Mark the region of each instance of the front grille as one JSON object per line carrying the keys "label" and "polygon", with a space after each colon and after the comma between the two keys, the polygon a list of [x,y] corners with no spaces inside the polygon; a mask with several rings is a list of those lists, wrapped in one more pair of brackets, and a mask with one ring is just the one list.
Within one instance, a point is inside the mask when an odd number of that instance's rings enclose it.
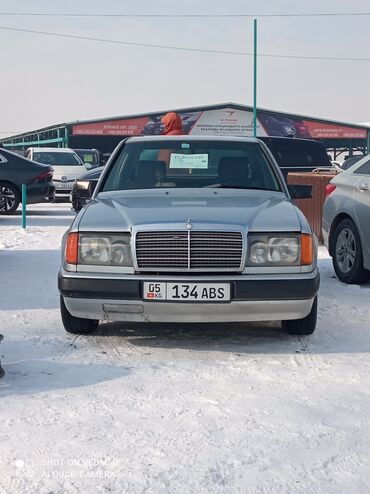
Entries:
{"label": "front grille", "polygon": [[200,271],[239,271],[242,267],[243,241],[242,232],[214,231],[151,231],[149,232],[137,232],[136,237],[136,255],[137,265],[140,270],[171,271],[189,271],[193,270]]}

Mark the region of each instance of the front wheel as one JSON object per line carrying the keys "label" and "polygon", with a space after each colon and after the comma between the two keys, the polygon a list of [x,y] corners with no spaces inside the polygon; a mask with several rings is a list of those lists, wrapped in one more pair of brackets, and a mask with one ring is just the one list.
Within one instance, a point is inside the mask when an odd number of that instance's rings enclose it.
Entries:
{"label": "front wheel", "polygon": [[15,211],[18,207],[20,203],[20,193],[17,187],[10,183],[4,182],[0,182],[0,214],[9,214]]}
{"label": "front wheel", "polygon": [[317,304],[318,306],[317,296],[316,296],[313,303],[310,313],[306,317],[302,319],[292,320],[288,320],[282,321],[282,326],[284,330],[288,333],[292,335],[308,335],[312,334],[315,330],[317,321]]}
{"label": "front wheel", "polygon": [[363,264],[363,255],[360,235],[354,222],[349,218],[344,218],[337,226],[333,235],[333,263],[334,269],[340,281],[349,284],[361,284],[369,280],[370,276],[370,272],[364,269]]}
{"label": "front wheel", "polygon": [[79,318],[72,315],[68,310],[65,304],[64,300],[62,296],[60,296],[60,308],[63,325],[66,331],[73,334],[89,334],[95,331],[98,326],[99,322],[98,320]]}

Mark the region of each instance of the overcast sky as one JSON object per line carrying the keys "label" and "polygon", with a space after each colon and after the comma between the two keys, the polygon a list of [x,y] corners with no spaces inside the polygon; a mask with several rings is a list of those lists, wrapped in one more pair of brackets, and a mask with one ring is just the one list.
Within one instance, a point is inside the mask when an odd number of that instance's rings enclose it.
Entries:
{"label": "overcast sky", "polygon": [[[188,52],[105,44],[90,41],[55,38],[40,35],[0,30],[0,41],[2,61],[0,132],[20,132],[56,123],[100,117],[131,114],[225,102],[252,104],[253,88],[252,57]],[[370,121],[370,62],[292,60],[261,58],[259,62],[258,105],[265,108],[350,122]],[[211,49],[252,52],[252,19],[240,18],[218,19],[168,19],[29,17],[13,17],[0,15],[0,26],[5,26],[127,41]],[[246,0],[139,0],[135,2],[123,0],[67,0],[56,2],[44,0],[0,0],[0,12],[152,13],[252,13],[370,12],[370,0],[313,0],[307,2],[288,0],[265,0],[261,2]],[[315,56],[370,57],[370,17],[323,17],[319,18],[259,18],[259,52],[264,53]]]}

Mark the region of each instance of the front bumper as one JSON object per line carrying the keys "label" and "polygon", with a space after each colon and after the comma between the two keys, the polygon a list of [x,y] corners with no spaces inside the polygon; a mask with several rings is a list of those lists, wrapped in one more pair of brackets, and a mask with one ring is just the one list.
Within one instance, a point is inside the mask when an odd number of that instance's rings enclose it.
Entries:
{"label": "front bumper", "polygon": [[[311,273],[295,275],[277,276],[242,275],[233,277],[227,276],[199,276],[172,278],[165,276],[137,276],[131,275],[107,278],[101,275],[95,276],[67,272],[62,269],[58,278],[58,287],[68,310],[73,316],[82,318],[117,321],[152,322],[206,322],[261,321],[299,319],[307,316],[311,310],[313,301],[319,289],[319,274],[317,270]],[[143,300],[143,281],[168,282],[202,282],[206,283],[231,282],[231,301],[226,303],[196,303],[188,302],[184,303],[155,301],[151,302]]]}

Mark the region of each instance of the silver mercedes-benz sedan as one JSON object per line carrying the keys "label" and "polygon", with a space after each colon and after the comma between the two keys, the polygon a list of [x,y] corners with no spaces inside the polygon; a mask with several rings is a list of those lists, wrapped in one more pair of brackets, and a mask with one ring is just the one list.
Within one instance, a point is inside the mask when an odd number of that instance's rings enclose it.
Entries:
{"label": "silver mercedes-benz sedan", "polygon": [[311,334],[316,326],[319,277],[317,266],[317,242],[306,219],[292,201],[292,197],[310,197],[310,188],[303,185],[287,186],[273,156],[263,142],[253,138],[231,137],[162,136],[129,138],[118,146],[98,181],[77,181],[76,194],[82,199],[92,198],[78,215],[63,239],[59,285],[62,318],[65,329],[72,333],[89,333],[94,331],[100,321],[177,322],[282,321],[283,326],[290,334]]}
{"label": "silver mercedes-benz sedan", "polygon": [[325,243],[332,258],[335,271],[340,280],[349,284],[359,284],[370,280],[370,156],[369,154],[335,177],[327,186],[327,196],[323,211],[323,234]]}

